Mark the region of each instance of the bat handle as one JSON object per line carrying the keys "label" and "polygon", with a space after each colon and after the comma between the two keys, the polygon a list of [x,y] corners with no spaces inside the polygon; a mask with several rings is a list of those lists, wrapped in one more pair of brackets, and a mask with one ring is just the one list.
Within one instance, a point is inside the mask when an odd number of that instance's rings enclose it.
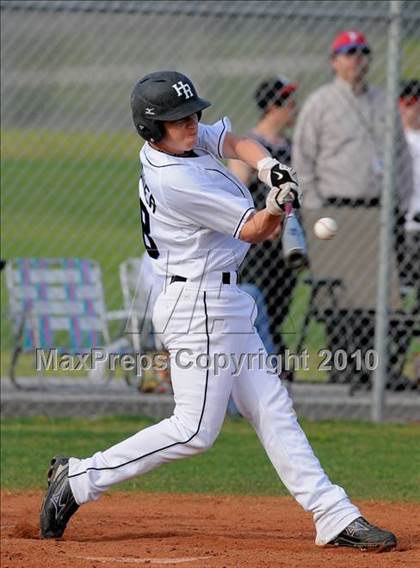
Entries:
{"label": "bat handle", "polygon": [[284,206],[285,211],[286,215],[290,215],[293,211],[293,207],[292,203],[286,203]]}

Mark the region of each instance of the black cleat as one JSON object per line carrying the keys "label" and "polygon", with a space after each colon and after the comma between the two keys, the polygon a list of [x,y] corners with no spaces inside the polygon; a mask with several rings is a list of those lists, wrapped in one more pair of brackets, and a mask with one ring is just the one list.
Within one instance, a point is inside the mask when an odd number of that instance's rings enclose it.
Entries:
{"label": "black cleat", "polygon": [[331,545],[356,548],[361,550],[384,551],[389,550],[396,547],[397,543],[397,539],[395,535],[389,531],[384,530],[371,524],[362,517],[359,517],[351,523],[336,537],[327,544]]}
{"label": "black cleat", "polygon": [[48,471],[48,489],[41,508],[40,516],[41,538],[61,538],[69,520],[79,507],[76,502],[72,493],[68,479],[69,466],[67,457],[57,456],[51,460],[50,467]]}

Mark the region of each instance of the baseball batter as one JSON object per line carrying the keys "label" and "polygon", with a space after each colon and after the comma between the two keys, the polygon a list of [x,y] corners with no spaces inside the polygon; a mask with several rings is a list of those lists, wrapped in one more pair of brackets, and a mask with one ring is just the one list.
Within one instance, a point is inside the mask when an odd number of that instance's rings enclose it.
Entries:
{"label": "baseball batter", "polygon": [[[82,504],[97,499],[113,485],[142,474],[170,461],[195,455],[211,447],[220,432],[231,393],[242,415],[252,424],[281,480],[303,508],[313,514],[317,544],[387,549],[396,546],[396,536],[368,523],[343,490],[328,479],[298,423],[287,391],[276,375],[263,366],[255,364],[254,355],[265,350],[253,324],[256,315],[254,300],[237,287],[237,271],[250,246],[268,238],[281,224],[285,204],[291,202],[298,208],[300,197],[295,172],[272,158],[257,141],[231,134],[227,117],[210,126],[199,123],[201,112],[211,104],[199,97],[193,84],[185,75],[170,70],[148,74],[135,85],[131,99],[134,123],[138,132],[146,141],[141,151],[140,203],[144,243],[157,271],[166,276],[166,283],[154,306],[153,324],[170,355],[175,408],[173,416],[139,432],[109,449],[84,459],[59,456],[53,458],[48,474],[49,487],[41,509],[41,535],[45,538],[61,538],[70,518]],[[259,177],[267,186],[266,208],[256,213],[249,190],[220,162],[222,158],[240,159],[259,172]],[[244,362],[239,371],[234,361]]]}

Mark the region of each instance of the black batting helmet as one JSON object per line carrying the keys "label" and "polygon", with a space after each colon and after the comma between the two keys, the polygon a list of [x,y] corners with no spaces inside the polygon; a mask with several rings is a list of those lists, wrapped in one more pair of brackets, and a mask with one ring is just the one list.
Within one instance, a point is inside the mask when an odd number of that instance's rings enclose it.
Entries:
{"label": "black batting helmet", "polygon": [[211,103],[199,97],[193,84],[189,78],[182,74],[174,71],[159,71],[147,75],[138,81],[135,85],[131,95],[131,105],[134,124],[140,136],[146,140],[153,142],[161,140],[164,134],[163,121],[175,121],[197,113],[200,120],[202,110],[209,107]]}

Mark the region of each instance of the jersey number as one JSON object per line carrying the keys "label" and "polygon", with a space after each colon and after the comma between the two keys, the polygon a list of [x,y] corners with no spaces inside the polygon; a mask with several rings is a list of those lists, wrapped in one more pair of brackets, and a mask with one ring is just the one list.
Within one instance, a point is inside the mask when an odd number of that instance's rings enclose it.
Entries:
{"label": "jersey number", "polygon": [[141,199],[140,200],[140,209],[142,229],[143,241],[147,252],[151,258],[156,259],[159,257],[159,252],[156,244],[150,234],[150,218],[149,213]]}

